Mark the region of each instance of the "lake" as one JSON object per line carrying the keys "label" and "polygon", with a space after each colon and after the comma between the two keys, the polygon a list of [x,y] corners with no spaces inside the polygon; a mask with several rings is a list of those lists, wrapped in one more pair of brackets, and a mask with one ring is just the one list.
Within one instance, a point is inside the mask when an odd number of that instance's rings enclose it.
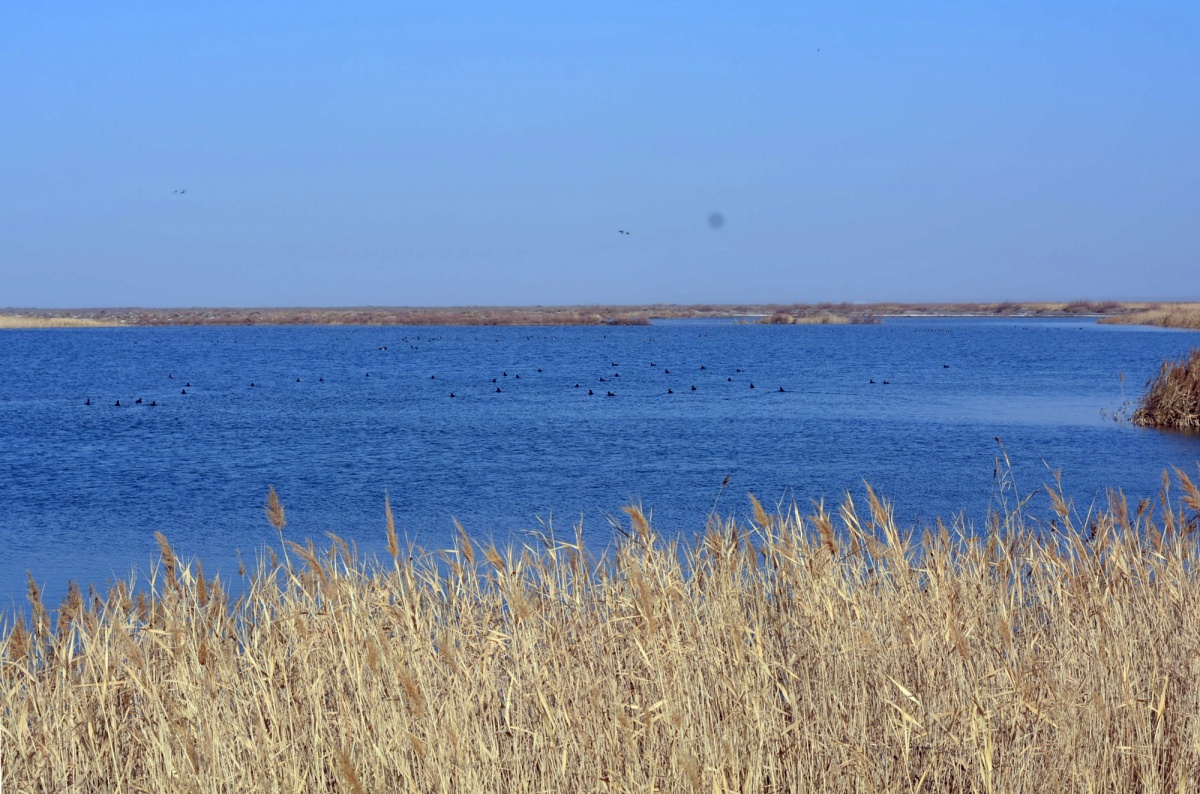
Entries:
{"label": "lake", "polygon": [[[1065,489],[1082,512],[1112,486],[1135,498],[1155,495],[1168,465],[1197,475],[1200,436],[1135,428],[1109,417],[1125,400],[1135,400],[1163,358],[1180,356],[1200,342],[1200,334],[1072,320],[922,318],[858,326],[773,326],[711,321],[666,321],[634,327],[150,327],[0,331],[0,606],[23,599],[27,569],[57,603],[69,579],[100,585],[147,567],[156,555],[154,531],[164,531],[180,555],[202,557],[207,571],[236,575],[235,550],[248,559],[277,538],[261,509],[268,485],[274,485],[288,513],[287,538],[324,540],[333,531],[372,552],[383,549],[385,489],[400,531],[428,549],[448,546],[456,517],[473,537],[503,542],[548,521],[565,536],[581,520],[586,543],[599,552],[612,542],[621,505],[640,501],[661,532],[692,537],[713,509],[745,517],[751,491],[767,505],[840,501],[847,490],[861,500],[864,480],[893,502],[901,525],[916,526],[961,512],[978,526],[995,496],[995,462],[1003,440],[1018,488],[1030,493],[1061,468]],[[1046,498],[1035,496],[1030,508],[1045,512]]]}

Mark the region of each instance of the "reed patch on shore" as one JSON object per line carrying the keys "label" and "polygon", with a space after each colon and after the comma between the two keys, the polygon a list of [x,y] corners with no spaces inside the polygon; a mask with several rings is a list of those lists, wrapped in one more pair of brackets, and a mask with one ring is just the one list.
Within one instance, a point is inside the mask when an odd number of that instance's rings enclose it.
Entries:
{"label": "reed patch on shore", "polygon": [[434,555],[397,541],[388,509],[388,559],[372,562],[336,535],[322,552],[309,540],[262,560],[236,600],[197,563],[178,559],[164,536],[148,593],[118,585],[103,594],[72,587],[54,622],[31,581],[31,613],[0,632],[0,690],[5,784],[18,791],[171,790],[222,791],[1077,791],[1186,790],[1200,775],[1200,490],[1179,471],[1155,503],[1130,507],[1119,493],[1082,518],[1059,490],[1049,489],[1054,522],[1039,526],[1018,508],[994,516],[981,535],[940,523],[918,536],[899,527],[888,504],[869,491],[865,510],[848,498],[837,510],[768,512],[751,496],[751,520],[714,519],[692,542],[679,544],[658,536],[644,511],[629,506],[626,536],[609,557],[590,557],[578,532],[566,540],[547,532],[528,545],[501,549],[473,542],[463,530],[454,548]]}
{"label": "reed patch on shore", "polygon": [[20,315],[0,314],[0,329],[72,328],[87,327],[106,327],[118,325],[118,322],[86,317],[28,315]]}
{"label": "reed patch on shore", "polygon": [[1185,430],[1200,430],[1200,348],[1196,348],[1189,355],[1178,361],[1164,361],[1157,375],[1149,381],[1146,393],[1130,418],[1133,423],[1141,426],[1170,428]]}
{"label": "reed patch on shore", "polygon": [[1126,312],[1105,317],[1098,321],[1105,324],[1121,324],[1150,325],[1168,328],[1191,329],[1200,329],[1200,303],[1175,303],[1173,304],[1152,304]]}

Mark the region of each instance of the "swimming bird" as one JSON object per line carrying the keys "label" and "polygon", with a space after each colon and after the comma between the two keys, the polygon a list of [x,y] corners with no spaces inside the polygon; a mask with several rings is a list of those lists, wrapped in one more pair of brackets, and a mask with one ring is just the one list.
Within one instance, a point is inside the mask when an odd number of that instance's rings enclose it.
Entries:
{"label": "swimming bird", "polygon": [[670,375],[670,370],[668,369],[664,369],[664,374]]}
{"label": "swimming bird", "polygon": [[149,403],[149,407],[157,407],[157,402],[152,400],[150,404]]}
{"label": "swimming bird", "polygon": [[324,381],[323,377],[320,377],[319,380],[320,383],[324,383]]}
{"label": "swimming bird", "polygon": [[537,370],[538,373],[541,373],[543,369],[539,368]]}
{"label": "swimming bird", "polygon": [[301,382],[301,380],[302,379],[298,378],[296,380],[297,383]]}
{"label": "swimming bird", "polygon": [[697,389],[698,388],[694,385],[691,386],[691,391],[696,391]]}
{"label": "swimming bird", "polygon": [[186,388],[190,388],[191,386],[190,382],[188,382],[184,384]]}
{"label": "swimming bird", "polygon": [[119,399],[115,402],[114,408],[115,407],[121,407],[121,403]]}
{"label": "swimming bird", "polygon": [[588,391],[588,395],[591,396],[593,395],[593,390],[589,389]]}
{"label": "swimming bird", "polygon": [[750,383],[749,387],[750,389],[754,389],[755,387],[756,386],[752,383]]}
{"label": "swimming bird", "polygon": [[608,398],[609,397],[614,397],[615,395],[613,392],[609,391],[607,393]]}
{"label": "swimming bird", "polygon": [[90,407],[91,403],[90,397],[85,400],[85,405]]}
{"label": "swimming bird", "polygon": [[453,398],[455,397],[455,393],[453,392],[451,392],[450,395],[451,398]]}
{"label": "swimming bird", "polygon": [[492,380],[493,383],[496,383],[498,379],[494,378]]}
{"label": "swimming bird", "polygon": [[173,374],[169,373],[168,376],[169,379],[173,379]]}
{"label": "swimming bird", "polygon": [[727,382],[732,382],[732,377],[727,377]]}
{"label": "swimming bird", "polygon": [[871,384],[875,384],[875,381],[872,379],[870,379],[869,382]]}
{"label": "swimming bird", "polygon": [[508,375],[508,373],[506,371],[501,374],[505,377],[509,376]]}
{"label": "swimming bird", "polygon": [[706,370],[706,366],[705,365],[701,365],[700,368],[700,370]]}
{"label": "swimming bird", "polygon": [[142,398],[138,398],[135,400],[135,404],[142,404],[143,401]]}
{"label": "swimming bird", "polygon": [[431,379],[436,379],[436,375],[431,375]]}
{"label": "swimming bird", "polygon": [[785,391],[783,387],[779,387],[778,392],[782,393],[786,392]]}
{"label": "swimming bird", "polygon": [[946,364],[943,364],[943,368],[950,368],[950,365]]}
{"label": "swimming bird", "polygon": [[601,382],[606,382],[605,378],[604,377],[600,377],[599,380]]}
{"label": "swimming bird", "polygon": [[495,391],[497,392],[495,393],[501,393],[502,391],[500,387],[497,387]]}
{"label": "swimming bird", "polygon": [[668,394],[673,394],[673,390],[672,389],[668,389]]}
{"label": "swimming bird", "polygon": [[185,395],[187,394],[186,389],[181,389],[181,394]]}
{"label": "swimming bird", "polygon": [[890,382],[887,380],[883,380],[883,385],[890,385]]}

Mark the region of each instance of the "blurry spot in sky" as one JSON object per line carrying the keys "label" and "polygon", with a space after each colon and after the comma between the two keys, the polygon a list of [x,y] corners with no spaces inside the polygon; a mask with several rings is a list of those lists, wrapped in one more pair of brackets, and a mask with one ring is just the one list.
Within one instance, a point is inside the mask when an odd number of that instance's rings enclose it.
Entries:
{"label": "blurry spot in sky", "polygon": [[716,230],[722,228],[725,222],[724,216],[719,212],[713,212],[709,214],[707,221],[710,228]]}

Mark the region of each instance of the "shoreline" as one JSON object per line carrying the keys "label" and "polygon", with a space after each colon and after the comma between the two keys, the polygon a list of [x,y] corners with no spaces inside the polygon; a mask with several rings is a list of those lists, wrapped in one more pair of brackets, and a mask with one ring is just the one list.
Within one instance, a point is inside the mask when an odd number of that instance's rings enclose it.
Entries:
{"label": "shoreline", "polygon": [[390,326],[596,326],[647,325],[653,320],[692,319],[742,319],[779,324],[827,324],[870,323],[884,317],[917,318],[1061,318],[1094,319],[1106,324],[1136,324],[1178,328],[1200,328],[1200,303],[1094,302],[1078,301],[1067,303],[1062,302],[811,304],[674,304],[502,307],[369,307],[219,308],[207,307],[160,309],[134,308],[56,309],[11,308],[0,311],[0,329],[153,326],[371,325]]}

